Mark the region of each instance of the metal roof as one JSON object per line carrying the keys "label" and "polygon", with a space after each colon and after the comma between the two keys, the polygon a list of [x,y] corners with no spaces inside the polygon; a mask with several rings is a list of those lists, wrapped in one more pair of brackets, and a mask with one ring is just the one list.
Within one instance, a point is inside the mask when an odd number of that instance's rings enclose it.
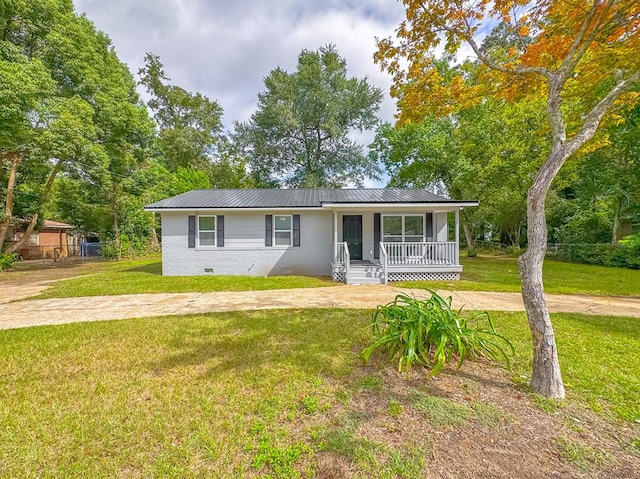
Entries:
{"label": "metal roof", "polygon": [[71,229],[75,228],[74,226],[66,223],[50,220],[44,220],[43,223],[42,228],[57,229]]}
{"label": "metal roof", "polygon": [[461,201],[448,199],[420,189],[380,188],[370,189],[217,189],[195,190],[147,205],[144,209],[157,210],[168,209],[233,208],[320,208],[324,205],[337,204],[367,204],[376,203],[381,204],[406,203],[477,203],[473,201]]}

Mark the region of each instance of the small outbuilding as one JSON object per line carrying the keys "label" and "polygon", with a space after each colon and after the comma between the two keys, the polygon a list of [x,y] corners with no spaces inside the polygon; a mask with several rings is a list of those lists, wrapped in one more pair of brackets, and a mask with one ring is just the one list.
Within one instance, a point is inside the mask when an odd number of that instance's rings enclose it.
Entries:
{"label": "small outbuilding", "polygon": [[[74,226],[61,222],[49,220],[44,220],[41,228],[31,234],[27,241],[19,251],[21,258],[25,260],[34,259],[51,258],[56,259],[74,254],[76,249],[76,236],[73,234]],[[13,241],[17,241],[21,239],[25,231],[19,226],[14,228],[13,237]]]}

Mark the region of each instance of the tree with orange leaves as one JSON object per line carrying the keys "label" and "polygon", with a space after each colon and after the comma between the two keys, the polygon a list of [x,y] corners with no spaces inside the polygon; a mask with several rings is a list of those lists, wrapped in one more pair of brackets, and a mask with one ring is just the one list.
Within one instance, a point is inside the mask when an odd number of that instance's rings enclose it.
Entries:
{"label": "tree with orange leaves", "polygon": [[[395,38],[379,40],[375,61],[395,77],[391,93],[399,100],[398,124],[419,121],[427,114],[445,115],[472,105],[488,97],[498,97],[508,101],[531,95],[546,97],[546,111],[552,138],[550,154],[535,176],[527,196],[527,250],[519,259],[523,298],[533,339],[534,358],[531,385],[535,391],[549,398],[563,398],[565,393],[560,371],[553,329],[544,295],[542,267],[546,251],[547,233],[545,202],[548,189],[562,166],[573,154],[593,138],[606,115],[612,114],[619,103],[635,104],[639,99],[637,92],[630,91],[640,82],[640,3],[636,0],[543,0],[533,4],[527,0],[404,0],[406,18],[396,30]],[[470,47],[469,53],[481,66],[471,79],[462,69],[453,77],[445,77],[437,67],[436,55],[442,46],[447,54],[460,53],[463,45]],[[508,47],[493,48],[480,43],[487,30],[499,24],[511,38]]]}

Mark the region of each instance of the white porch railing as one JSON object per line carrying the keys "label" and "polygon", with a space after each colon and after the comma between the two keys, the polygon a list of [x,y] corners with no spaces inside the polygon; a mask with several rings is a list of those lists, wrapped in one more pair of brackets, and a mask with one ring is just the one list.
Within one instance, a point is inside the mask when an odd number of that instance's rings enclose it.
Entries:
{"label": "white porch railing", "polygon": [[383,242],[379,242],[380,257],[380,261],[383,269],[383,273],[384,285],[388,284],[388,274],[387,270],[388,264],[388,255],[387,251]]}
{"label": "white porch railing", "polygon": [[456,242],[385,242],[384,247],[388,256],[388,265],[457,265],[456,247],[457,248]]}
{"label": "white porch railing", "polygon": [[335,257],[334,262],[336,266],[340,266],[344,267],[345,271],[345,279],[348,278],[350,267],[350,254],[348,248],[348,244],[345,242],[340,242],[336,244],[335,253]]}

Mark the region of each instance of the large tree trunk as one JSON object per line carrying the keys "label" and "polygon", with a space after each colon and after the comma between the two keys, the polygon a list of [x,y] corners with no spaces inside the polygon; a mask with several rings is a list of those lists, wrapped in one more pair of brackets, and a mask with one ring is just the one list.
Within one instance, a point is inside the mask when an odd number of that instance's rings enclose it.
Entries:
{"label": "large tree trunk", "polygon": [[22,235],[22,236],[17,242],[13,244],[7,249],[7,253],[13,253],[18,252],[21,247],[25,244],[33,232],[35,228],[39,215],[38,213],[35,213],[29,220],[27,228]]}
{"label": "large tree trunk", "polygon": [[465,241],[467,248],[472,250],[475,249],[475,242],[472,235],[467,221],[463,214],[461,217],[462,222],[462,226],[465,238]]}
{"label": "large tree trunk", "polygon": [[621,202],[619,198],[616,198],[616,207],[615,211],[612,232],[612,244],[617,244],[619,240],[620,220]]}
{"label": "large tree trunk", "polygon": [[6,239],[13,215],[13,211],[15,190],[15,185],[18,167],[21,161],[21,156],[17,152],[9,156],[11,160],[11,164],[9,174],[7,185],[7,190],[5,204],[5,209],[3,217],[0,223],[0,251],[1,253]]}
{"label": "large tree trunk", "polygon": [[527,251],[518,259],[522,286],[522,295],[533,340],[533,368],[531,387],[540,394],[549,398],[564,398],[565,393],[560,370],[554,333],[544,293],[542,270],[546,251],[547,231],[545,212],[545,200],[548,189],[555,175],[564,161],[564,145],[560,142],[555,145],[549,158],[536,177],[528,195],[527,227],[528,245]]}
{"label": "large tree trunk", "polygon": [[152,247],[156,248],[157,247],[159,246],[159,240],[156,227],[156,213],[152,212],[152,222],[151,227],[152,243]]}
{"label": "large tree trunk", "polygon": [[50,192],[56,177],[62,166],[65,160],[58,160],[49,175],[47,181],[42,189],[40,198],[38,201],[36,213],[30,218],[28,225],[20,240],[12,245],[7,249],[7,253],[13,253],[18,251],[27,241],[33,232],[37,222],[41,208],[48,201]]}

